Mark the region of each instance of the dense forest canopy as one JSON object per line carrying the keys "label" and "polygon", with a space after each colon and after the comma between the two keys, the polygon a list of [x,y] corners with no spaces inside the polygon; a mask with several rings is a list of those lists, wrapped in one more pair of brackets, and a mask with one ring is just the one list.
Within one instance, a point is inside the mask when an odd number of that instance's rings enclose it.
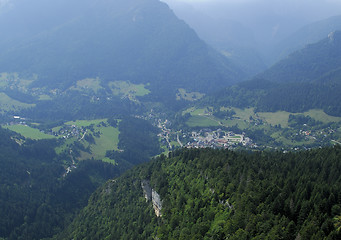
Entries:
{"label": "dense forest canopy", "polygon": [[87,204],[88,199],[94,190],[101,185],[108,179],[118,176],[121,172],[121,167],[115,167],[111,164],[98,161],[83,161],[70,173],[66,175],[65,164],[70,161],[70,156],[62,155],[57,155],[54,148],[59,144],[56,140],[39,140],[39,141],[27,139],[10,131],[0,128],[0,162],[1,166],[0,171],[0,213],[1,217],[0,226],[0,238],[11,239],[41,239],[52,236],[62,230],[71,220],[76,213]]}
{"label": "dense forest canopy", "polygon": [[[163,156],[127,172],[122,176],[109,182],[93,194],[88,205],[64,233],[56,239],[152,239],[156,237],[162,239],[231,239],[339,239],[341,233],[335,228],[339,222],[335,222],[341,211],[340,165],[341,155],[341,147],[333,147],[295,153],[265,152],[233,152],[226,150],[203,149],[181,150],[170,153],[169,158]],[[160,194],[162,201],[162,217],[156,217],[151,205],[144,199],[141,184],[144,180],[149,181],[153,189]]]}

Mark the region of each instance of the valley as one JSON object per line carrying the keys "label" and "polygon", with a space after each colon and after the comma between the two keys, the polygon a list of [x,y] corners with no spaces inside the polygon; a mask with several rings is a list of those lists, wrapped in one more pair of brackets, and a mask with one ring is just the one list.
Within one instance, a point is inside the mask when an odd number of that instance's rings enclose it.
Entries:
{"label": "valley", "polygon": [[[256,3],[242,1],[249,10],[234,13],[227,9],[222,16],[209,16],[191,9],[180,11],[159,0],[63,0],[48,2],[44,0],[0,0],[0,97],[0,240],[143,239],[218,239],[255,240],[260,239],[341,240],[341,80],[341,15],[321,20],[316,18],[293,17],[266,7],[262,11]],[[209,3],[188,1],[188,5]],[[258,9],[256,16],[250,13],[252,9]],[[228,19],[238,13],[238,20]],[[229,2],[216,1],[217,6]]]}
{"label": "valley", "polygon": [[[284,111],[270,112],[259,112],[254,108],[222,107],[216,104],[210,106],[202,107],[208,99],[200,93],[189,93],[184,89],[179,90],[184,102],[182,111],[163,112],[163,109],[156,108],[148,110],[148,100],[143,100],[150,92],[143,84],[137,85],[127,82],[111,82],[107,85],[108,93],[100,78],[77,81],[76,85],[69,88],[62,92],[58,90],[47,90],[43,88],[37,88],[31,89],[28,84],[35,81],[22,79],[16,74],[2,73],[2,81],[4,86],[2,90],[4,95],[9,86],[18,105],[27,103],[18,100],[32,99],[31,108],[40,102],[52,102],[69,94],[86,96],[88,103],[100,103],[104,100],[109,100],[114,96],[134,102],[140,108],[145,105],[146,114],[134,114],[138,118],[145,119],[159,129],[159,140],[165,153],[180,147],[199,148],[211,147],[216,148],[243,149],[261,150],[266,149],[274,149],[282,151],[308,149],[336,144],[341,141],[341,118],[328,115],[321,110],[311,110],[300,113],[292,113]],[[11,109],[2,108],[8,122],[3,122],[3,126],[14,131],[28,138],[35,139],[61,138],[66,141],[56,152],[75,152],[78,160],[97,159],[115,163],[115,159],[106,158],[106,151],[118,151],[118,138],[119,132],[117,128],[120,120],[114,119],[114,126],[109,125],[106,118],[94,120],[78,120],[71,118],[67,121],[57,122],[50,126],[44,124],[48,120],[33,119],[10,115],[14,112],[19,114],[23,112],[13,105]],[[186,99],[191,94],[200,97]],[[180,102],[179,95],[175,95],[174,100]],[[189,104],[194,107],[186,108]],[[25,98],[19,98],[24,94]],[[297,123],[296,118],[300,119]]]}
{"label": "valley", "polygon": [[[341,135],[340,129],[341,125],[341,118],[329,116],[321,110],[313,110],[303,113],[275,112],[277,113],[265,112],[255,112],[253,108],[246,109],[230,108],[223,108],[217,112],[214,112],[213,107],[199,108],[192,107],[182,112],[184,119],[181,125],[186,127],[180,128],[171,124],[167,119],[165,122],[159,122],[158,126],[163,132],[159,135],[165,140],[165,146],[170,150],[180,146],[199,148],[211,147],[216,148],[264,150],[262,149],[289,150],[299,150],[332,145],[340,141]],[[229,110],[233,113],[226,114]],[[299,119],[298,123],[295,119]],[[226,117],[222,118],[223,114]]]}

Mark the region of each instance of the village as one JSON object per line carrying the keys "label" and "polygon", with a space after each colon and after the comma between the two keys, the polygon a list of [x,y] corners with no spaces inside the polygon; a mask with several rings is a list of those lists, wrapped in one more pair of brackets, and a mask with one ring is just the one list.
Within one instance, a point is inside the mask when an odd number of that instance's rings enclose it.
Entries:
{"label": "village", "polygon": [[65,139],[73,138],[77,138],[78,140],[82,140],[86,134],[87,133],[87,129],[84,127],[80,127],[76,125],[66,125],[66,124],[56,129],[52,129],[48,132],[45,133],[48,134],[53,135],[57,137],[62,137]]}
{"label": "village", "polygon": [[[80,127],[76,125],[72,125],[64,124],[61,126],[50,129],[44,130],[39,130],[41,133],[49,135],[66,139],[75,138],[80,141],[81,140],[86,136],[87,131],[86,127]],[[5,125],[9,126],[13,126],[18,125],[29,127],[33,125],[29,123],[30,121],[23,117],[19,116],[13,116],[13,120],[9,122]]]}
{"label": "village", "polygon": [[245,136],[245,133],[240,134],[236,134],[231,131],[226,131],[221,129],[213,130],[209,128],[203,128],[199,130],[187,132],[183,130],[174,131],[169,128],[169,124],[168,120],[162,121],[159,118],[157,127],[162,131],[157,135],[161,140],[162,144],[166,145],[168,150],[172,150],[177,147],[196,148],[218,148],[231,149],[237,146],[240,146],[252,148],[256,148],[258,147],[249,137]]}

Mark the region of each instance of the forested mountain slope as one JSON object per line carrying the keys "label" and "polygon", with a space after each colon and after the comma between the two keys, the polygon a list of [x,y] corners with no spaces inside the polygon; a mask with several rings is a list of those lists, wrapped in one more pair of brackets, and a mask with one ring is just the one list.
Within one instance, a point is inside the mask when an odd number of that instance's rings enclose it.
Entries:
{"label": "forested mountain slope", "polygon": [[[28,74],[38,74],[38,80],[34,86],[46,86],[50,88],[65,88],[84,78],[94,78],[99,77],[104,85],[109,81],[130,81],[136,83],[150,84],[149,88],[158,96],[173,94],[179,88],[207,92],[239,81],[243,76],[243,72],[204,43],[189,26],[177,18],[165,3],[155,0],[77,1],[77,0],[53,2],[51,6],[47,6],[46,1],[36,0],[32,1],[28,4],[20,0],[13,0],[7,11],[0,15],[1,21],[0,28],[5,38],[0,41],[0,67],[0,72],[18,72]],[[32,30],[27,30],[26,25],[32,26]]]}
{"label": "forested mountain slope", "polygon": [[258,111],[269,111],[273,112],[281,110],[292,112],[303,112],[312,109],[322,109],[327,113],[334,116],[341,116],[341,97],[340,93],[341,89],[341,32],[337,31],[329,34],[329,36],[321,41],[310,45],[292,54],[287,58],[282,60],[269,69],[250,80],[228,88],[211,97],[209,101],[212,101],[219,105],[226,106],[248,107],[252,106],[257,108]]}
{"label": "forested mountain slope", "polygon": [[[63,234],[59,235],[56,239],[152,239],[156,237],[160,239],[300,239],[339,239],[341,235],[335,230],[333,218],[341,214],[341,147],[333,147],[294,153],[266,152],[233,152],[226,150],[200,149],[185,149],[171,153],[169,159],[162,156],[144,165],[140,166],[109,182],[94,193],[90,199],[89,204]],[[156,218],[151,202],[146,202],[141,185],[145,186],[146,182],[159,194],[162,202],[161,217]]]}
{"label": "forested mountain slope", "polygon": [[110,164],[99,161],[83,161],[70,173],[66,175],[65,164],[67,161],[71,161],[69,156],[61,155],[57,155],[54,149],[58,144],[56,140],[43,140],[37,141],[26,139],[21,136],[7,130],[0,128],[0,217],[0,239],[40,239],[51,237],[62,230],[71,220],[76,212],[85,206],[91,193],[108,179],[118,176],[121,169]]}
{"label": "forested mountain slope", "polygon": [[256,77],[272,81],[285,83],[292,82],[310,82],[315,80],[330,72],[335,70],[341,67],[341,31],[334,31],[324,36],[324,39],[316,43],[308,45],[300,50],[295,52],[286,58],[280,61],[270,68]]}

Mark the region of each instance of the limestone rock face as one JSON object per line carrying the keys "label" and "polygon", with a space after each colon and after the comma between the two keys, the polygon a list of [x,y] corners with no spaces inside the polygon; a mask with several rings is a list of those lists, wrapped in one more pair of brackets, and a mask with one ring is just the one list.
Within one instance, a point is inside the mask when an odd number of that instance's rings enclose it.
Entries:
{"label": "limestone rock face", "polygon": [[154,210],[157,217],[161,217],[162,216],[161,212],[162,206],[162,202],[160,196],[156,191],[152,189],[152,201]]}
{"label": "limestone rock face", "polygon": [[152,201],[154,212],[155,210],[155,214],[157,217],[161,217],[162,216],[161,212],[162,206],[162,201],[159,194],[153,189],[151,187],[148,180],[142,180],[141,183],[141,188],[142,186],[144,196],[146,200],[146,202]]}

